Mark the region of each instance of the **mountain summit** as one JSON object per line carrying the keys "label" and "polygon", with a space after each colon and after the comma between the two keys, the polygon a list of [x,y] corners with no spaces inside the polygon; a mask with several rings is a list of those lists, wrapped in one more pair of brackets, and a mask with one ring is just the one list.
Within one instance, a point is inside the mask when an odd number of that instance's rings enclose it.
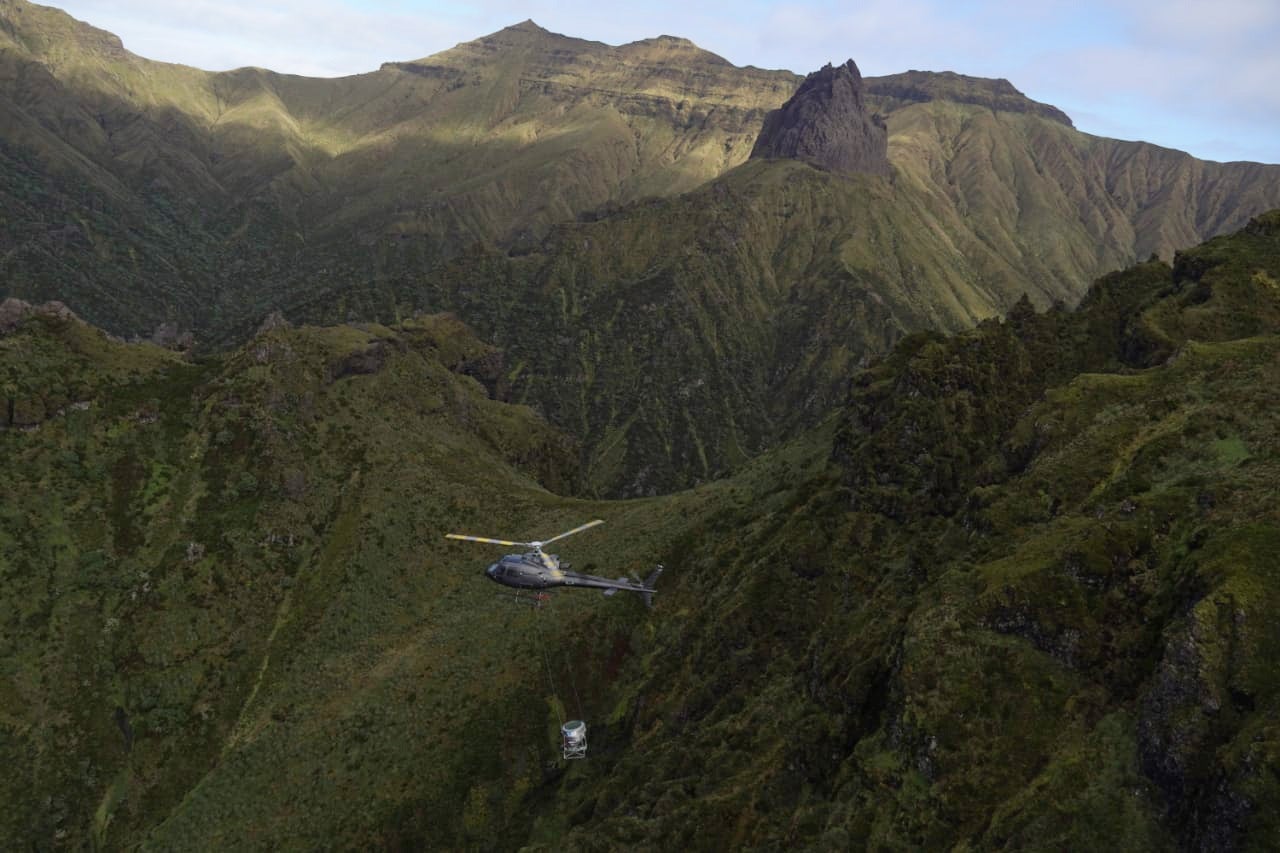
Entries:
{"label": "mountain summit", "polygon": [[868,111],[864,97],[865,86],[856,64],[851,59],[839,66],[827,65],[807,77],[793,96],[779,109],[769,113],[750,157],[798,159],[838,173],[888,174],[889,168],[887,153],[887,129],[884,120]]}

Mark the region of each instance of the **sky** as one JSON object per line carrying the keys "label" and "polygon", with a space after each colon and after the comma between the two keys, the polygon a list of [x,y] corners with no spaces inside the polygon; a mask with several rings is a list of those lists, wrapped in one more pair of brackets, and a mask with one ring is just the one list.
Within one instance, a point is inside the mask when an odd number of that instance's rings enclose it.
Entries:
{"label": "sky", "polygon": [[465,4],[448,0],[44,0],[121,37],[127,49],[144,57],[219,70],[251,65],[311,76],[337,76],[374,70],[384,62],[421,58],[529,18],[551,31],[616,45],[664,34],[684,37],[738,65],[787,69],[802,74],[852,57],[867,77],[917,69],[1006,78],[1027,95],[1063,109],[1083,132],[1123,139],[1139,139],[1186,151],[1205,159],[1280,162],[1280,0],[846,0],[842,2],[749,0],[692,2],[665,0],[626,4],[586,0],[487,0]]}

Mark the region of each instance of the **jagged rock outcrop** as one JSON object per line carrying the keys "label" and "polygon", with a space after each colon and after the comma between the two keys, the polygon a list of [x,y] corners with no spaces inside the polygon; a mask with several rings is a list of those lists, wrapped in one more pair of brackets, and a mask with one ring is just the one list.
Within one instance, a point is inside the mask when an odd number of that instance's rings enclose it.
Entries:
{"label": "jagged rock outcrop", "polygon": [[54,300],[38,305],[34,305],[24,300],[13,297],[9,297],[0,301],[0,336],[14,331],[24,319],[32,314],[56,317],[65,320],[79,320],[76,314],[62,302]]}
{"label": "jagged rock outcrop", "polygon": [[10,297],[0,301],[0,334],[4,334],[14,329],[30,309],[29,303],[19,299]]}
{"label": "jagged rock outcrop", "polygon": [[254,338],[259,337],[277,329],[289,329],[293,327],[292,323],[278,310],[270,313],[261,323],[255,333]]}
{"label": "jagged rock outcrop", "polygon": [[509,398],[510,384],[506,375],[506,365],[503,352],[497,348],[477,356],[460,361],[449,368],[456,373],[472,377],[482,384],[492,399],[505,401]]}
{"label": "jagged rock outcrop", "polygon": [[330,384],[350,376],[375,374],[382,370],[393,350],[404,350],[404,344],[398,340],[374,340],[365,348],[347,354],[329,368]]}
{"label": "jagged rock outcrop", "polygon": [[801,160],[831,171],[847,174],[888,174],[887,129],[883,120],[866,108],[862,76],[851,58],[840,66],[827,65],[807,77],[793,96],[779,109],[769,113],[751,154],[751,158],[784,158]]}
{"label": "jagged rock outcrop", "polygon": [[194,334],[190,330],[183,331],[176,322],[170,320],[160,323],[150,337],[150,341],[157,346],[184,352],[193,348],[195,344]]}

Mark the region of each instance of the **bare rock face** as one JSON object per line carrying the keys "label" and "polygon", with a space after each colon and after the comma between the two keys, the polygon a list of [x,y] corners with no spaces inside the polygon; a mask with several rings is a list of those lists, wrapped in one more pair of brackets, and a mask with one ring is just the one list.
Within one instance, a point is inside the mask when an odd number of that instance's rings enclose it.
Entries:
{"label": "bare rock face", "polygon": [[366,349],[354,351],[329,367],[329,381],[332,383],[349,376],[375,374],[382,370],[393,351],[403,351],[405,347],[402,341],[384,339],[373,341]]}
{"label": "bare rock face", "polygon": [[276,329],[289,329],[293,326],[282,313],[277,310],[268,315],[259,326],[256,331],[254,337],[260,337]]}
{"label": "bare rock face", "polygon": [[505,356],[502,350],[492,349],[480,355],[459,361],[451,367],[454,372],[474,378],[483,385],[491,398],[505,401],[509,399],[510,386],[506,376]]}
{"label": "bare rock face", "polygon": [[16,329],[20,322],[31,310],[31,305],[23,300],[11,297],[0,301],[0,335],[6,334]]}
{"label": "bare rock face", "polygon": [[79,321],[78,316],[61,301],[51,301],[35,306],[21,299],[10,297],[0,301],[0,335],[5,335],[15,330],[25,318],[32,315],[47,316],[69,321]]}
{"label": "bare rock face", "polygon": [[181,331],[178,324],[172,321],[168,321],[160,323],[150,338],[152,343],[165,348],[183,352],[191,350],[194,346],[195,340],[192,331]]}
{"label": "bare rock face", "polygon": [[864,98],[864,83],[856,65],[851,59],[839,66],[828,65],[808,76],[793,96],[779,109],[769,113],[751,154],[751,158],[781,158],[798,159],[828,170],[845,174],[859,173],[883,175],[890,171],[887,155],[887,129],[882,119],[868,111]]}

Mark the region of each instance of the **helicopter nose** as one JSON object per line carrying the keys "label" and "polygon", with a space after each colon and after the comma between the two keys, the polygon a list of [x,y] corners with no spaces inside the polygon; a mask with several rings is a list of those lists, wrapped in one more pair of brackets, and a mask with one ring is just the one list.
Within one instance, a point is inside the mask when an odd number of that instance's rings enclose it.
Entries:
{"label": "helicopter nose", "polygon": [[490,579],[494,579],[498,568],[498,564],[494,563],[487,568],[485,573]]}

